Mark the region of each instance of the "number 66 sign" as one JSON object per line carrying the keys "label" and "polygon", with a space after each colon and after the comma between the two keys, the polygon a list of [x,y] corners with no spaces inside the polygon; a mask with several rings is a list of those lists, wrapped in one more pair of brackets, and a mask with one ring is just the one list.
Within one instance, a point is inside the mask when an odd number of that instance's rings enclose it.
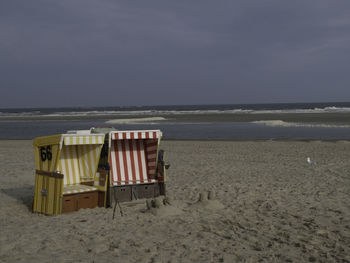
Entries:
{"label": "number 66 sign", "polygon": [[45,147],[41,147],[40,150],[40,155],[41,159],[43,162],[47,160],[50,161],[52,158],[51,146],[47,146]]}

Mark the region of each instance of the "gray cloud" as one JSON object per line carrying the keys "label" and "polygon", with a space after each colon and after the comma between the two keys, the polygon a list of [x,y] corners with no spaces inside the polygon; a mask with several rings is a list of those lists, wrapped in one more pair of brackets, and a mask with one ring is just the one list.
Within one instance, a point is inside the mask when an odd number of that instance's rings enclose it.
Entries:
{"label": "gray cloud", "polygon": [[341,101],[350,99],[350,77],[348,73],[350,66],[350,1],[279,1],[275,0],[257,1],[145,1],[79,0],[45,1],[5,0],[0,2],[0,84],[1,90],[0,107],[41,106],[88,106],[221,103],[247,103],[317,101]]}

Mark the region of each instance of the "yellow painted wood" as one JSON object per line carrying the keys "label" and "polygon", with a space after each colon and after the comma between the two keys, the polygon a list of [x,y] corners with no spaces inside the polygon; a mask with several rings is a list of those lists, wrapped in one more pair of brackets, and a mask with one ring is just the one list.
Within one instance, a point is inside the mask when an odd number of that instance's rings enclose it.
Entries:
{"label": "yellow painted wood", "polygon": [[43,176],[41,175],[36,174],[36,179],[37,177],[35,188],[35,195],[34,197],[36,205],[34,211],[37,212],[42,212],[42,208],[41,210],[42,204],[41,192],[42,188]]}
{"label": "yellow painted wood", "polygon": [[47,197],[47,208],[46,213],[49,214],[53,214],[54,201],[54,197],[55,193],[54,190],[55,178],[52,178],[48,177],[47,180],[47,191],[48,193],[46,199]]}
{"label": "yellow painted wood", "polygon": [[[59,171],[64,174],[64,178],[58,178],[41,174],[35,174],[35,185],[33,205],[33,211],[50,215],[61,214],[62,207],[64,180],[74,184],[80,183],[80,176],[90,179],[96,173],[101,150],[104,140],[104,136],[82,136],[60,135],[53,135],[34,139],[33,144],[34,148],[35,166],[36,170],[51,172]],[[48,159],[42,160],[41,155],[41,147],[45,147],[45,154],[47,154],[48,146],[52,155],[51,160]],[[46,191],[47,195],[42,193]],[[65,145],[66,143],[70,146]]]}
{"label": "yellow painted wood", "polygon": [[[63,182],[63,178],[58,178],[52,177],[45,175],[36,174],[36,184],[34,198],[34,202],[33,211],[36,212],[45,214],[49,215],[53,215],[60,214],[62,209],[62,205],[63,187],[62,188]],[[46,195],[43,194],[43,190],[46,191]]]}
{"label": "yellow painted wood", "polygon": [[[57,161],[60,153],[59,144],[55,144],[51,145],[46,145],[38,147],[34,146],[34,152],[35,162],[35,166],[37,170],[48,171],[55,171],[57,168]],[[50,147],[51,156],[52,154],[51,160],[47,159],[44,161],[41,159],[40,150],[41,147]]]}
{"label": "yellow painted wood", "polygon": [[55,199],[54,214],[61,214],[62,208],[63,189],[63,179],[59,180],[56,180],[55,189]]}
{"label": "yellow painted wood", "polygon": [[61,134],[58,135],[46,136],[35,138],[33,141],[33,146],[39,147],[42,146],[57,144],[59,144],[62,136]]}
{"label": "yellow painted wood", "polygon": [[[39,195],[41,199],[41,206],[40,211],[43,213],[45,213],[46,209],[46,197],[41,194],[41,193],[40,191]],[[46,189],[46,177],[44,176],[42,176],[42,184],[40,190]]]}
{"label": "yellow painted wood", "polygon": [[63,180],[59,180],[60,189],[59,190],[59,200],[58,202],[59,206],[58,210],[58,214],[61,214],[62,213],[62,209],[63,193],[63,189],[64,185]]}
{"label": "yellow painted wood", "polygon": [[33,211],[36,212],[37,202],[37,197],[36,199],[37,195],[37,189],[38,181],[38,177],[39,176],[35,175],[35,182],[34,191],[33,206]]}

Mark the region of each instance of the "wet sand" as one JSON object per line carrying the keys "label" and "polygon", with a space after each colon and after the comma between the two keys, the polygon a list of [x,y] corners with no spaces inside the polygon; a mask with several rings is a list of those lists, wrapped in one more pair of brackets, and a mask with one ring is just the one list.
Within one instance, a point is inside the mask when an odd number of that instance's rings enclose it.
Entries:
{"label": "wet sand", "polygon": [[[215,262],[350,262],[350,141],[330,142],[295,142],[271,141],[267,142],[197,141],[162,141],[162,147],[166,152],[165,158],[171,165],[168,174],[167,190],[172,204],[148,210],[144,199],[131,204],[122,204],[123,216],[118,213],[112,220],[113,208],[84,209],[74,213],[52,217],[31,213],[30,208],[33,194],[34,176],[34,165],[31,141],[21,140],[5,141],[0,141],[1,190],[0,195],[0,262]],[[212,199],[205,200],[210,190]],[[205,199],[198,202],[200,192]],[[309,156],[312,163],[306,162]]]}

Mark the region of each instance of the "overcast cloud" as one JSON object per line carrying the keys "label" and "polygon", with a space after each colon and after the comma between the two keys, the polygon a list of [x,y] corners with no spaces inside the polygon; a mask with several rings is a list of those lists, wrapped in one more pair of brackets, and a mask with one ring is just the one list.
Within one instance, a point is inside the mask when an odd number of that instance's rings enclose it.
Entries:
{"label": "overcast cloud", "polygon": [[249,1],[166,1],[62,0],[1,0],[0,8],[0,107],[103,106],[186,104],[244,103],[343,101],[350,101],[350,1],[301,0],[297,1],[265,0]]}

